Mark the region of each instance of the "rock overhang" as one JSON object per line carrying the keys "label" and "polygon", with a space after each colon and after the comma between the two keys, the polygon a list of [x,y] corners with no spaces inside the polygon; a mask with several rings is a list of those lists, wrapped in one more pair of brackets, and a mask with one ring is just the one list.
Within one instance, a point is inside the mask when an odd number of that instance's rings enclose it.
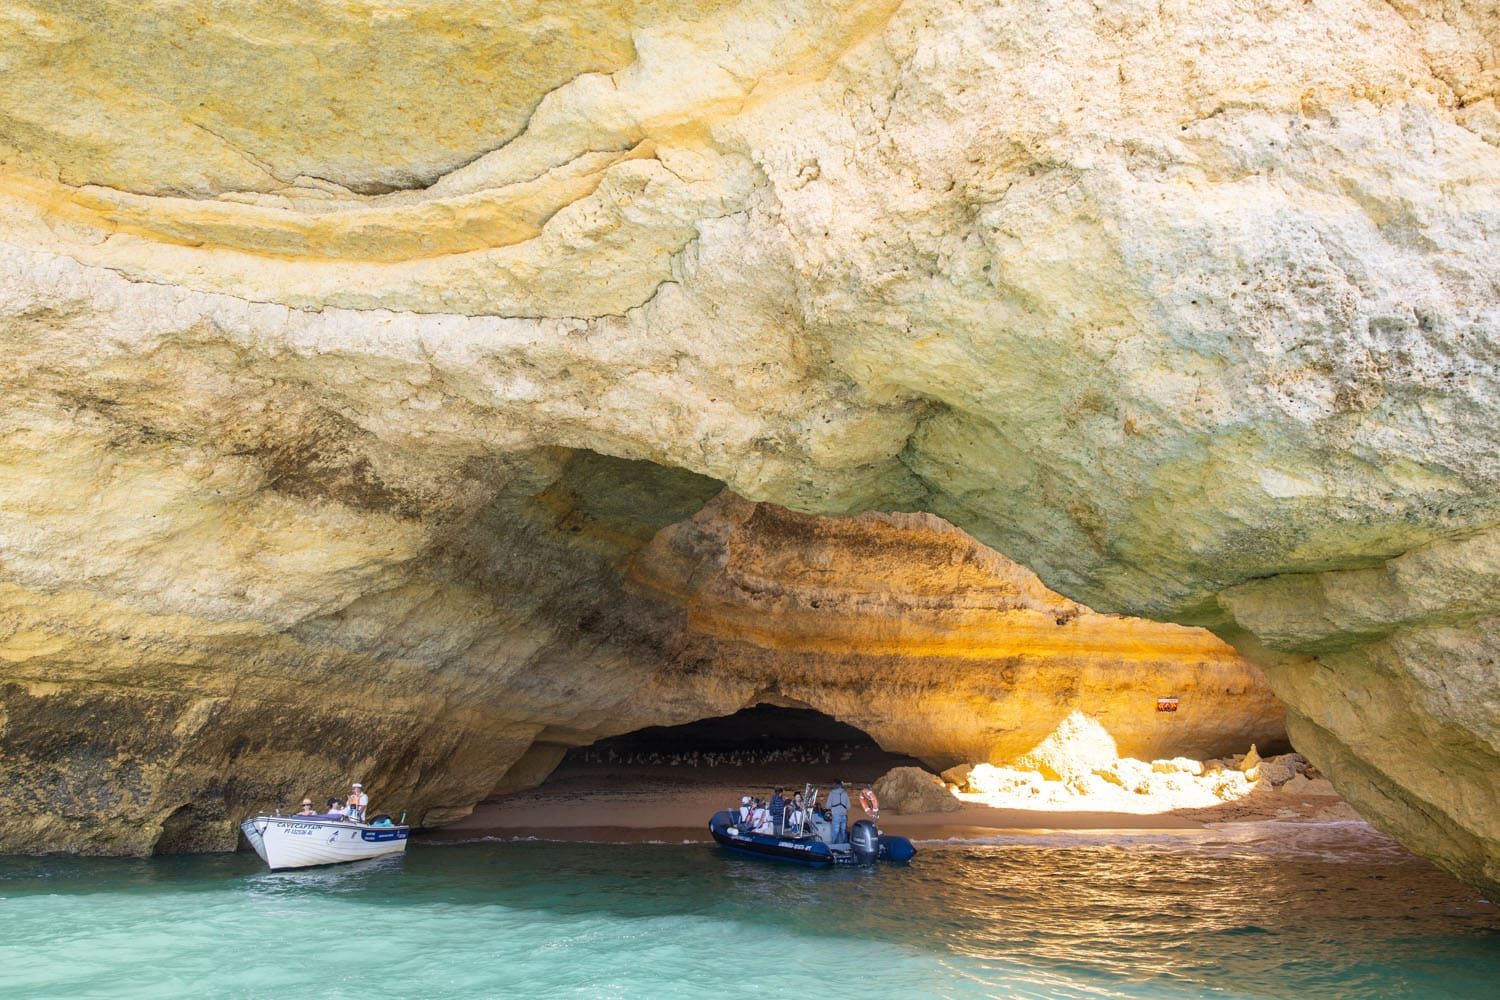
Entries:
{"label": "rock overhang", "polygon": [[[238,8],[195,28],[189,3],[125,32],[102,31],[111,9],[8,4],[10,64],[71,72],[67,88],[25,71],[0,112],[0,198],[11,437],[22,527],[7,535],[17,578],[227,622],[248,609],[277,628],[403,578],[438,525],[465,525],[495,497],[474,466],[522,479],[545,448],[581,448],[680,468],[807,513],[931,509],[1038,570],[1051,585],[1096,607],[1212,626],[1254,655],[1328,757],[1343,792],[1419,849],[1430,825],[1458,830],[1428,852],[1472,879],[1494,883],[1492,802],[1494,661],[1482,639],[1494,570],[1480,557],[1496,523],[1495,366],[1497,175],[1492,15],[1458,4],[1438,15],[1408,4],[1085,6],[747,3],[676,6],[600,4],[534,17],[520,4],[479,15],[466,6],[326,4],[310,10],[329,60],[299,77],[301,16]],[[1437,735],[1454,752],[1439,781],[1400,772],[1392,751]],[[142,90],[118,76],[167,61],[139,32],[191,43],[192,57]],[[306,84],[294,95],[236,98],[246,79],[277,72]],[[325,567],[294,594],[260,580],[315,554]],[[409,56],[372,75],[344,57],[376,46]],[[319,544],[298,554],[273,544],[287,526]],[[512,81],[450,72],[469,58]],[[1385,573],[1381,588],[1346,586],[1349,573]],[[197,547],[150,569],[183,536]],[[254,132],[300,112],[299,128]],[[93,79],[89,103],[68,96]]]}

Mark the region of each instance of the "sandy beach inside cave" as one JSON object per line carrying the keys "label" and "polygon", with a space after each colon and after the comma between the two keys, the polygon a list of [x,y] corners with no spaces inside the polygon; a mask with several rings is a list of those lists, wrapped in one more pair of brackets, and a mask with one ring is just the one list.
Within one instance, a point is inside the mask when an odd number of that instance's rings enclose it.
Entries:
{"label": "sandy beach inside cave", "polygon": [[[760,766],[698,768],[637,766],[619,767],[564,765],[540,787],[482,803],[469,816],[423,835],[430,840],[451,842],[493,837],[589,842],[696,842],[709,840],[706,824],[713,812],[736,804],[742,794],[768,795],[772,787],[800,788],[803,780],[825,785],[836,775],[853,784],[877,778],[890,763],[873,754],[844,764],[780,768]],[[906,815],[882,814],[881,829],[920,841],[981,838],[1009,831],[1191,830],[1217,823],[1269,820],[1314,822],[1359,819],[1356,813],[1337,796],[1293,794],[1264,787],[1243,798],[1209,808],[1143,812],[998,808],[968,803],[956,811]],[[856,805],[850,820],[862,816]]]}

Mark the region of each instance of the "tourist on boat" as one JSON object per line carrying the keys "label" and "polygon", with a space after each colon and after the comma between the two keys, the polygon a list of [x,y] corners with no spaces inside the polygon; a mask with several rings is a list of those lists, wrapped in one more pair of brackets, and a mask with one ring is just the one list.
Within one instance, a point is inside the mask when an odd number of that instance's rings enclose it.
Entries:
{"label": "tourist on boat", "polygon": [[835,779],[825,801],[825,806],[829,812],[832,826],[832,843],[844,843],[846,839],[847,816],[851,803],[848,795],[844,788],[841,780]]}
{"label": "tourist on boat", "polygon": [[356,782],[352,784],[352,789],[347,801],[346,814],[352,820],[363,822],[368,804],[368,796],[363,792],[362,783]]}
{"label": "tourist on boat", "polygon": [[341,801],[335,797],[331,797],[328,801],[327,806],[327,811],[322,818],[333,820],[342,820],[346,819],[345,807]]}
{"label": "tourist on boat", "polygon": [[318,815],[311,799],[304,799],[301,804],[301,810],[294,815],[303,816],[314,816]]}
{"label": "tourist on boat", "polygon": [[805,818],[805,806],[802,793],[796,791],[787,807],[787,813],[785,827],[788,831],[801,833]]}
{"label": "tourist on boat", "polygon": [[751,815],[751,831],[758,834],[774,834],[774,829],[770,812],[763,802],[757,801]]}
{"label": "tourist on boat", "polygon": [[779,829],[784,823],[784,817],[786,806],[782,788],[775,788],[770,800],[769,808],[772,824]]}
{"label": "tourist on boat", "polygon": [[751,797],[747,795],[742,797],[739,813],[739,821],[741,825],[749,825],[752,816],[753,806],[753,801]]}

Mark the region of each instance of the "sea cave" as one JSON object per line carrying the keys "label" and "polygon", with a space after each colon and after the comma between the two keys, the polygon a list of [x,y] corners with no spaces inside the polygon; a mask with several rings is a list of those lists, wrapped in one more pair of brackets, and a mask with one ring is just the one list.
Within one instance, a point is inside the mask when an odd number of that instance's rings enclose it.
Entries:
{"label": "sea cave", "polygon": [[[1496,11],[1475,3],[1040,4],[1015,0],[588,0],[565,7],[521,1],[312,0],[300,5],[0,1],[0,387],[0,897],[29,901],[4,964],[26,996],[84,995],[101,970],[77,950],[110,934],[69,907],[88,895],[127,926],[149,926],[175,871],[252,911],[280,886],[293,945],[223,995],[294,987],[286,971],[329,953],[308,894],[343,882],[256,881],[249,819],[281,820],[371,799],[351,821],[407,863],[350,875],[350,893],[407,892],[419,925],[360,954],[403,995],[697,996],[716,980],[699,961],[727,940],[775,940],[796,972],[881,969],[891,995],[1303,994],[1328,984],[1236,944],[1261,881],[1302,928],[1270,930],[1281,953],[1341,938],[1344,913],[1302,894],[1325,882],[1368,893],[1372,951],[1326,954],[1348,996],[1463,992],[1500,974],[1500,419],[1500,127]],[[929,938],[848,906],[836,880],[800,883],[784,927],[720,904],[716,885],[782,902],[787,886],[708,843],[708,808],[836,777],[881,788],[881,822],[920,852],[869,895],[899,901],[908,877]],[[1084,887],[1099,909],[1143,920],[1140,966],[1103,918],[1061,945],[1050,936]],[[626,916],[660,921],[661,978],[614,971],[636,947]],[[618,857],[633,886],[683,878],[661,909],[612,895],[605,859]],[[153,995],[193,995],[200,954],[171,953]],[[1420,934],[1403,940],[1383,877],[1416,893]],[[205,920],[179,931],[211,956],[239,927]],[[998,938],[997,898],[1024,909],[1031,937]],[[1162,957],[1189,937],[1225,949],[1198,965]],[[511,935],[517,950],[471,968],[459,960]],[[431,916],[459,900],[484,935]],[[1023,855],[1048,881],[1026,884],[1004,862]]]}

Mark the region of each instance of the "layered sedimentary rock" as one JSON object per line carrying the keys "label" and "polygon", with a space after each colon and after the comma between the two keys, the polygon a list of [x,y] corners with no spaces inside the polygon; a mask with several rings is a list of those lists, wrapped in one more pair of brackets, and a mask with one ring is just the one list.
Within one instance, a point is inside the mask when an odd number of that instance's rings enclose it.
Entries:
{"label": "layered sedimentary rock", "polygon": [[[1284,715],[1255,668],[1205,631],[1100,615],[1045,590],[1033,575],[928,514],[822,519],[739,500],[705,478],[644,463],[553,451],[471,468],[463,492],[488,489],[487,498],[463,508],[375,519],[351,503],[332,505],[266,485],[278,519],[257,533],[254,560],[276,571],[251,584],[197,532],[175,529],[134,546],[131,578],[153,566],[202,601],[192,615],[110,597],[107,578],[65,587],[36,577],[5,592],[4,699],[0,752],[6,771],[0,840],[7,849],[130,852],[233,847],[236,815],[326,791],[360,775],[382,804],[427,825],[465,814],[478,799],[541,782],[568,747],[651,725],[686,722],[765,702],[807,704],[869,729],[888,748],[922,754],[940,765],[961,759],[1005,760],[1036,745],[1068,710],[1088,712],[1128,747],[1201,754],[1284,737]],[[142,505],[187,506],[190,496],[161,482],[155,497],[109,462],[99,493]],[[50,525],[73,500],[42,479],[43,496],[14,487],[7,497],[32,525]],[[1153,712],[1156,693],[1181,692],[1183,711],[1167,718]],[[102,552],[78,563],[108,576]],[[276,599],[247,605],[253,587]],[[253,509],[230,515],[254,524]]]}
{"label": "layered sedimentary rock", "polygon": [[[597,682],[575,651],[592,632],[564,611],[624,557],[618,548],[590,569],[485,575],[501,527],[526,528],[567,447],[711,476],[743,496],[817,514],[924,509],[944,516],[1092,608],[1212,627],[1256,659],[1288,706],[1293,739],[1370,818],[1468,879],[1500,885],[1500,713],[1491,630],[1500,499],[1495,330],[1500,318],[1500,133],[1494,9],[1450,2],[1063,3],[858,0],[608,4],[316,3],[288,15],[251,3],[135,8],[9,0],[0,5],[0,297],[6,398],[4,568],[16,625],[6,647],[35,695],[49,655],[116,686],[147,670],[228,686],[318,676],[305,665],[322,654],[364,665],[370,686],[309,692],[308,713],[402,711],[374,682],[395,656],[430,664],[476,620],[505,607],[542,660],[474,641],[467,664],[431,673],[453,716],[511,689],[527,706]],[[448,598],[433,577],[483,580],[468,612]],[[692,513],[666,502],[635,534]],[[84,732],[98,699],[80,697],[69,712]],[[454,780],[413,762],[409,786]],[[195,701],[162,716],[191,732]]]}
{"label": "layered sedimentary rock", "polygon": [[[1284,713],[1257,670],[1204,630],[1098,614],[1049,590],[1031,573],[930,514],[816,518],[724,494],[693,518],[664,529],[629,561],[626,580],[685,612],[685,630],[674,647],[674,659],[702,663],[706,680],[740,685],[742,703],[783,702],[809,706],[865,730],[883,746],[917,756],[938,770],[962,762],[1011,761],[1037,748],[1069,717],[1080,713],[1111,738],[1119,754],[1152,759],[1177,753],[1206,758],[1256,739],[1274,744],[1284,741]],[[1156,712],[1157,698],[1177,696],[1178,712]]]}

